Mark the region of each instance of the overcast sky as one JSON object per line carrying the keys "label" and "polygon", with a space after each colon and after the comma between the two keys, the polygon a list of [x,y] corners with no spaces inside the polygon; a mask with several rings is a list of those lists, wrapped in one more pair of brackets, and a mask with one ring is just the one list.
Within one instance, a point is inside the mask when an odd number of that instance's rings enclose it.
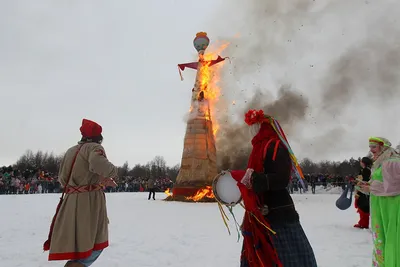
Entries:
{"label": "overcast sky", "polygon": [[[30,1],[6,0],[0,2],[0,165],[12,164],[28,149],[62,153],[80,139],[79,129],[82,118],[94,120],[103,126],[104,144],[109,159],[120,166],[127,160],[130,164],[145,163],[157,155],[164,156],[169,166],[180,162],[186,125],[183,116],[188,111],[195,70],[185,70],[183,83],[179,78],[177,64],[196,59],[192,41],[197,31],[206,31],[212,42],[229,40],[232,44],[221,56],[231,56],[231,62],[224,65],[223,84],[227,85],[223,90],[227,98],[237,98],[238,105],[229,112],[239,114],[240,104],[251,98],[256,85],[274,94],[282,84],[290,83],[307,97],[312,110],[307,111],[307,117],[289,137],[295,152],[300,158],[308,156],[314,159],[341,159],[345,157],[366,155],[368,148],[367,138],[372,135],[386,136],[396,145],[400,139],[399,106],[398,94],[389,88],[400,91],[397,78],[400,67],[398,52],[400,22],[397,18],[400,5],[397,1],[382,0],[377,3],[354,0],[346,1],[266,1],[270,15],[260,20],[257,31],[252,31],[255,23],[248,20],[263,1],[215,0],[194,1],[184,0],[57,1],[43,0]],[[325,87],[344,80],[348,81],[354,90],[351,95],[342,93],[351,100],[336,99],[332,105],[341,108],[321,113]],[[279,44],[279,53],[257,50],[243,44],[255,43],[260,46],[255,37],[264,27],[270,43]],[[253,74],[251,63],[244,60],[251,52],[266,59],[258,63],[259,67]],[[240,95],[231,90],[246,87],[246,94]],[[325,83],[332,71],[336,73],[335,80]],[[305,2],[311,2],[314,6],[302,7]],[[357,71],[367,67],[368,73]],[[235,68],[248,71],[235,72]]]}

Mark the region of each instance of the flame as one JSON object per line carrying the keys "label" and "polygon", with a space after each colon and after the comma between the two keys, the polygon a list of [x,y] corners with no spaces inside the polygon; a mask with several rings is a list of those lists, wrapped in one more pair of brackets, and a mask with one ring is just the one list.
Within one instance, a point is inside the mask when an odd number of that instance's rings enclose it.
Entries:
{"label": "flame", "polygon": [[211,199],[215,198],[214,193],[213,195],[212,187],[210,186],[205,186],[207,187],[198,190],[194,196],[190,197],[186,197],[187,200],[192,200],[196,202],[204,198],[211,198]]}
{"label": "flame", "polygon": [[[220,78],[220,71],[225,62],[223,61],[210,67],[208,64],[203,65],[203,67],[199,70],[200,78],[200,88],[204,93],[204,98],[208,101],[209,105],[209,109],[205,111],[206,117],[213,122],[213,132],[214,136],[217,134],[219,127],[218,123],[216,119],[215,106],[218,101],[221,94],[221,89],[218,85]],[[202,58],[206,61],[216,60],[220,53],[228,47],[229,43],[225,43],[214,49],[208,48],[210,52],[206,52]]]}
{"label": "flame", "polygon": [[172,193],[170,192],[170,188],[167,188],[164,193],[168,196],[172,196]]}
{"label": "flame", "polygon": [[213,126],[213,133],[215,137],[218,131],[219,127],[218,123],[214,123]]}

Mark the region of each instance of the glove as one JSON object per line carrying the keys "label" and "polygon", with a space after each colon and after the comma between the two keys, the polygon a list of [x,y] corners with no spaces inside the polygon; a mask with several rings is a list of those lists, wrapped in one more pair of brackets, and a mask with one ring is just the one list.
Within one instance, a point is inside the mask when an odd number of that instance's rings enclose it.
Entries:
{"label": "glove", "polygon": [[248,168],[246,171],[246,172],[241,181],[241,183],[245,185],[248,189],[252,188],[252,175],[254,171],[253,169]]}

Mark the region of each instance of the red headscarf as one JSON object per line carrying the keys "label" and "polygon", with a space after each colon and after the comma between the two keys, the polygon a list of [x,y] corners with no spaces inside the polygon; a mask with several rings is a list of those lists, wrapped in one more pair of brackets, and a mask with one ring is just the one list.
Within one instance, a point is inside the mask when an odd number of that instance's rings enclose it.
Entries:
{"label": "red headscarf", "polygon": [[261,125],[260,130],[257,135],[254,136],[251,142],[253,147],[248,163],[248,168],[254,169],[255,172],[261,172],[265,171],[263,166],[264,164],[265,150],[266,146],[273,141],[280,139],[278,135],[270,124],[264,121]]}

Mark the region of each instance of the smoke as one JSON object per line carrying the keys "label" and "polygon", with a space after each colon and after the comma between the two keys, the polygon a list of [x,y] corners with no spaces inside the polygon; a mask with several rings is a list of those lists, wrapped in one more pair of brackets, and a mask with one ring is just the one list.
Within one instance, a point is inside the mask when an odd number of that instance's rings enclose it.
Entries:
{"label": "smoke", "polygon": [[400,95],[399,84],[400,51],[398,42],[400,35],[400,24],[396,23],[397,15],[395,11],[400,7],[400,3],[387,0],[377,3],[363,2],[295,0],[288,1],[274,0],[251,0],[244,2],[235,1],[224,7],[224,12],[236,15],[231,17],[218,18],[219,29],[215,29],[218,39],[231,42],[222,55],[231,57],[231,64],[224,64],[220,85],[223,89],[222,99],[218,104],[217,120],[220,127],[217,138],[219,168],[242,168],[247,164],[250,148],[250,138],[248,130],[243,121],[244,113],[249,109],[262,109],[279,120],[292,145],[296,147],[298,157],[309,157],[317,160],[331,156],[343,154],[344,149],[363,151],[365,140],[359,135],[370,135],[364,130],[371,128],[367,120],[360,121],[357,117],[367,110],[377,116],[384,116],[386,109]]}
{"label": "smoke", "polygon": [[[308,101],[302,95],[295,92],[288,84],[280,88],[278,92],[278,97],[274,100],[269,99],[262,91],[258,90],[248,104],[241,110],[240,115],[244,116],[248,109],[262,109],[265,113],[273,116],[277,119],[288,135],[295,130],[296,122],[304,119],[308,105]],[[240,120],[237,122],[230,120],[230,117],[225,117],[224,123],[221,123],[217,137],[218,160],[219,158],[218,166],[222,169],[241,169],[246,167],[249,154],[251,150],[250,141],[251,136],[249,131],[249,127]]]}
{"label": "smoke", "polygon": [[322,94],[322,106],[326,111],[338,113],[351,102],[352,98],[358,93],[378,101],[379,104],[390,102],[394,96],[399,95],[399,91],[398,87],[400,79],[398,69],[400,65],[400,53],[399,46],[392,46],[392,44],[381,41],[369,40],[357,47],[352,47],[341,56],[333,63],[325,77],[326,90]]}

